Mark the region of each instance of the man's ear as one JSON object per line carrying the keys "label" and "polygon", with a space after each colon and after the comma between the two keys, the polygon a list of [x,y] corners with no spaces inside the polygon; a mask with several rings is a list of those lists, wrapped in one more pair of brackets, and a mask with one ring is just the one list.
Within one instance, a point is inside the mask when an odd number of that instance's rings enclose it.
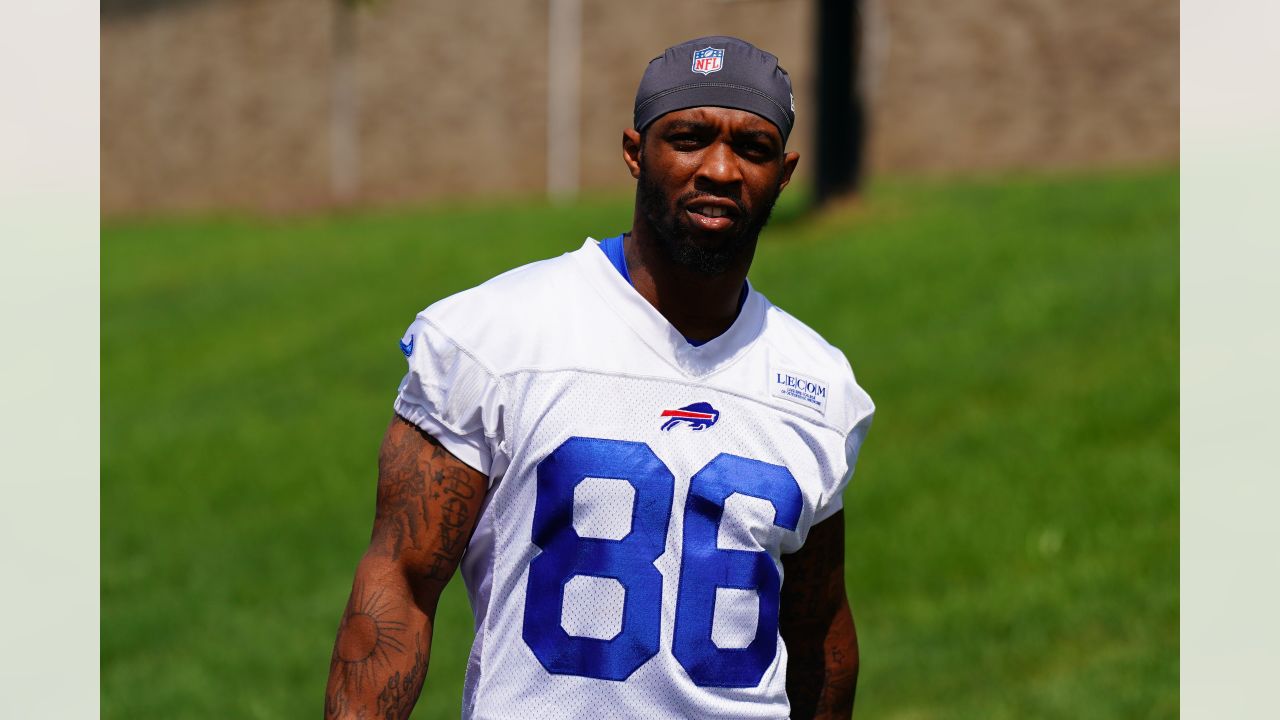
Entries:
{"label": "man's ear", "polygon": [[782,178],[779,184],[779,191],[787,186],[798,163],[799,157],[798,152],[792,151],[784,154],[784,165]]}
{"label": "man's ear", "polygon": [[633,178],[639,178],[640,170],[640,158],[641,136],[635,129],[628,128],[624,130],[622,143],[624,160]]}

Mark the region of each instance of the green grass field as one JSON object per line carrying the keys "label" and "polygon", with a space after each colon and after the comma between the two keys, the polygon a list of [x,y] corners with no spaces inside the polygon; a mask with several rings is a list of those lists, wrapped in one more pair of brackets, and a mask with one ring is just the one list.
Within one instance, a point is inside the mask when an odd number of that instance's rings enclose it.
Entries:
{"label": "green grass field", "polygon": [[[849,589],[864,654],[856,715],[865,719],[1174,718],[1178,712],[1178,176],[1168,170],[1042,179],[878,182],[859,207],[808,219],[786,198],[763,240],[751,278],[764,293],[843,348],[880,409],[847,499]],[[334,632],[372,517],[376,452],[405,363],[395,344],[418,309],[507,268],[576,248],[586,234],[604,238],[629,226],[630,199],[618,195],[561,207],[525,202],[291,220],[215,219],[107,223],[102,235],[102,711],[107,718],[318,718]],[[431,669],[416,718],[455,718],[472,623],[460,582],[454,581],[440,610]]]}

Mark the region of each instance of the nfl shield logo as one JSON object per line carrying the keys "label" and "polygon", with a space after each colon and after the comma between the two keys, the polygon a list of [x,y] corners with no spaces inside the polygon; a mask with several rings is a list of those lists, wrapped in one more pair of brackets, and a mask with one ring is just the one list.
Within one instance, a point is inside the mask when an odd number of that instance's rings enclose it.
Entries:
{"label": "nfl shield logo", "polygon": [[706,75],[721,70],[723,65],[724,49],[720,49],[709,47],[703,49],[694,51],[691,70],[696,73]]}

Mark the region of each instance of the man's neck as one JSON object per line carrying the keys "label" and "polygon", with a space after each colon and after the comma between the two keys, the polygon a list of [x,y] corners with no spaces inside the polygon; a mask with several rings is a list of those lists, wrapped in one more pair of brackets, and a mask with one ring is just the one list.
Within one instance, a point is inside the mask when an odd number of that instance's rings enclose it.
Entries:
{"label": "man's neck", "polygon": [[750,265],[752,253],[746,253],[741,262],[716,275],[702,274],[674,263],[659,245],[659,241],[643,217],[638,212],[631,232],[624,237],[624,249],[629,275],[636,290],[687,339],[705,341],[721,335],[733,324],[738,312],[744,284]]}

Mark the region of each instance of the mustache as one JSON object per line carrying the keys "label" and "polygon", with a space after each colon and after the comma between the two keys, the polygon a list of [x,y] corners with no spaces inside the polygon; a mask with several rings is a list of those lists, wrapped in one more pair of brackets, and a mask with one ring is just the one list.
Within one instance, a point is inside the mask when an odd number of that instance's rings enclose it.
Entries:
{"label": "mustache", "polygon": [[734,203],[737,209],[738,215],[745,216],[747,212],[746,207],[739,193],[714,194],[709,192],[694,190],[681,195],[676,200],[677,207],[685,207],[699,200],[728,200]]}

